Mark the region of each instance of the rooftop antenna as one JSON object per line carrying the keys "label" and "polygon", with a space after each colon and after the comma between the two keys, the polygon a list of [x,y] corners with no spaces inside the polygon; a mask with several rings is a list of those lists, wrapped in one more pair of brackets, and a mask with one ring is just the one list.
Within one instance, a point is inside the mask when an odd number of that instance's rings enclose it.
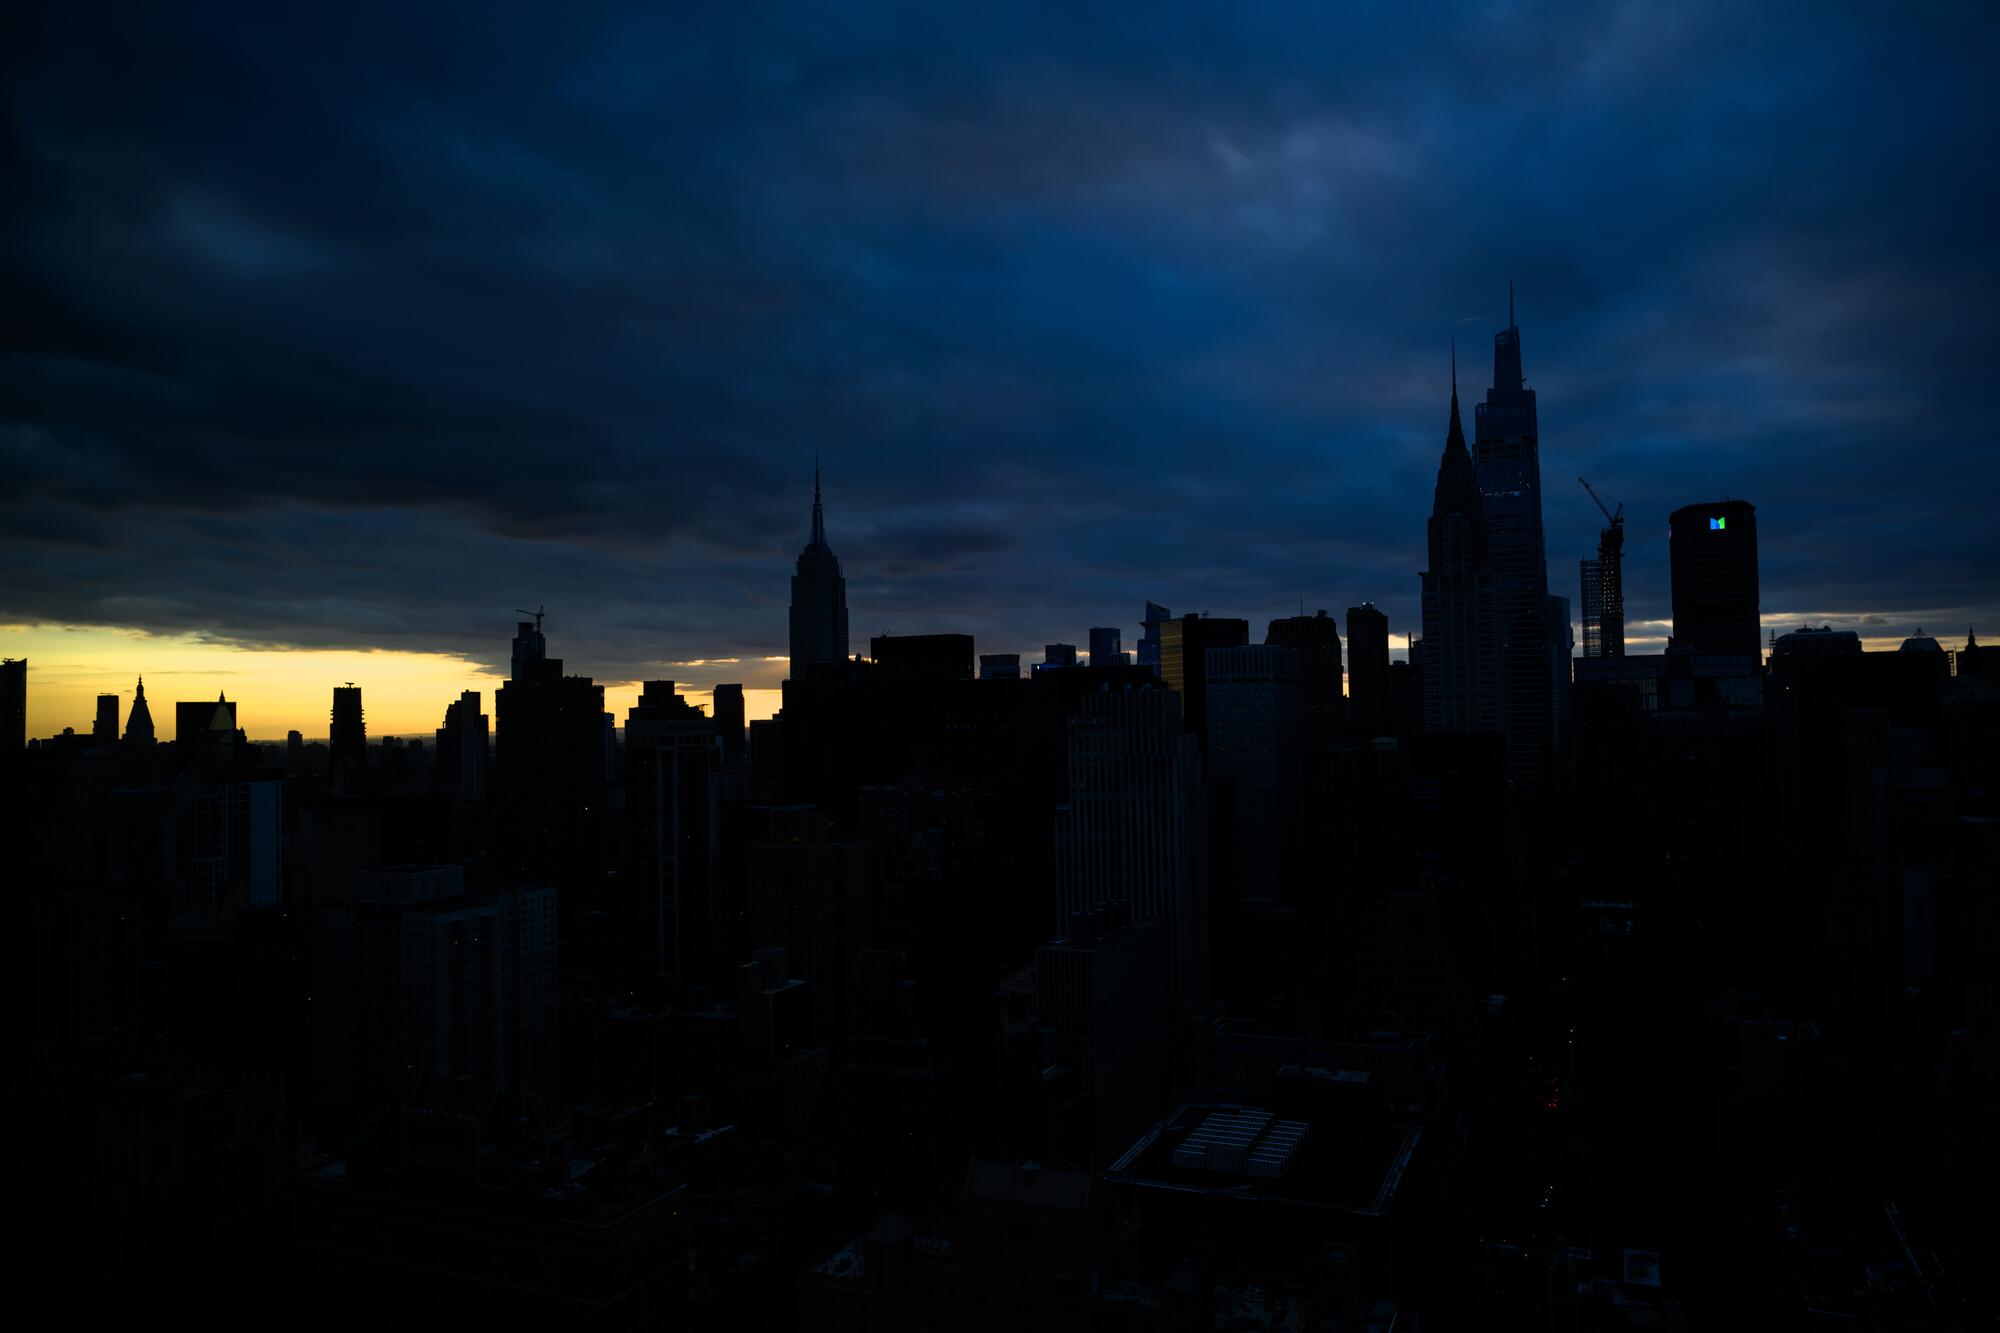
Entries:
{"label": "rooftop antenna", "polygon": [[517,614],[532,616],[535,623],[536,632],[541,634],[542,622],[545,612],[543,608],[538,608],[531,611],[525,608],[516,608]]}

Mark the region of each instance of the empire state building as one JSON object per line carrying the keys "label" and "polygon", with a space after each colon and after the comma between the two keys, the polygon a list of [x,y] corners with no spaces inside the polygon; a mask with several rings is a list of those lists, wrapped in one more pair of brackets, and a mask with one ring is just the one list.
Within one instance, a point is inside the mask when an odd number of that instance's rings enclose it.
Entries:
{"label": "empire state building", "polygon": [[848,614],[845,599],[845,583],[839,561],[826,542],[819,472],[816,464],[810,538],[798,558],[791,590],[790,617],[790,674],[793,679],[801,679],[810,667],[845,661],[849,650]]}

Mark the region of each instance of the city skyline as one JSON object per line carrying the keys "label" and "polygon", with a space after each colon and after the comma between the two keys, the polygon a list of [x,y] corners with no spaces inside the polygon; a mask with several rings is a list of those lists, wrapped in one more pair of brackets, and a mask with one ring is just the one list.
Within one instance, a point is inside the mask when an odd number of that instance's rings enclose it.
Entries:
{"label": "city skyline", "polygon": [[[91,49],[97,100],[78,100],[71,15],[38,16],[6,52],[6,273],[21,298],[9,347],[0,548],[17,574],[0,605],[9,650],[52,662],[58,626],[79,626],[76,698],[131,684],[87,671],[125,630],[268,648],[442,654],[377,660],[454,692],[497,665],[514,605],[553,607],[571,658],[608,682],[699,678],[680,663],[765,657],[763,689],[782,676],[784,593],[769,571],[795,554],[814,450],[824,458],[856,635],[969,630],[990,650],[1030,652],[1153,599],[1252,617],[1373,600],[1401,644],[1417,622],[1422,522],[1450,333],[1473,345],[1504,325],[1510,273],[1546,417],[1541,459],[1551,592],[1568,597],[1600,524],[1578,474],[1627,507],[1631,650],[1655,646],[1666,618],[1665,515],[1692,498],[1747,495],[1767,517],[1766,629],[1833,622],[1881,643],[2000,622],[1999,551],[1974,498],[1989,488],[1978,322],[1994,272],[1980,229],[1995,194],[1978,127],[1991,120],[1991,24],[1935,10],[1885,38],[1856,15],[1819,7],[1809,24],[1722,7],[1579,9],[1563,24],[1472,6],[1419,30],[1336,14],[1221,20],[1149,9],[1144,27],[1101,15],[1057,45],[1031,13],[1010,31],[913,15],[766,32],[714,23],[692,68],[645,19],[463,32],[416,19],[377,40],[329,30],[304,48],[255,11],[201,27],[130,15]],[[1945,489],[1903,461],[1914,447],[1971,471]]]}

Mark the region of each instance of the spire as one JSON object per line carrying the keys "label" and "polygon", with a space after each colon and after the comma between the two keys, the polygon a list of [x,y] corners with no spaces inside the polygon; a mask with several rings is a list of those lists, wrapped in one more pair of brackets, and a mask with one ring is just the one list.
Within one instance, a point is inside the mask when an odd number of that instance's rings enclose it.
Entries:
{"label": "spire", "polygon": [[152,744],[155,738],[155,729],[145,697],[142,676],[138,681],[133,705],[128,718],[124,739],[131,744]]}
{"label": "spire", "polygon": [[1466,448],[1462,426],[1456,381],[1455,336],[1454,332],[1451,345],[1451,395],[1445,457],[1447,462],[1453,458],[1454,453],[1465,454]]}
{"label": "spire", "polygon": [[826,546],[821,489],[821,482],[818,452],[816,448],[815,453],[815,481],[811,528],[810,545],[819,546]]}

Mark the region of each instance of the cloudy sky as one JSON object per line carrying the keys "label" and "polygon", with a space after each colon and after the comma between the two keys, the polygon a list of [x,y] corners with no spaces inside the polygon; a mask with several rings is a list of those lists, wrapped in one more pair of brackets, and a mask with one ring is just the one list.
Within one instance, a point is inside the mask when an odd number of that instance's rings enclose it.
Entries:
{"label": "cloudy sky", "polygon": [[[516,606],[548,605],[551,651],[602,680],[778,681],[791,563],[805,537],[815,449],[825,465],[830,540],[846,566],[853,633],[970,631],[988,652],[1083,640],[1094,623],[1136,628],[1143,600],[1254,619],[1372,600],[1411,630],[1455,333],[1468,400],[1483,389],[1513,274],[1529,379],[1539,391],[1551,589],[1571,595],[1599,521],[1576,475],[1626,503],[1631,619],[1666,617],[1665,515],[1679,504],[1733,494],[1758,504],[1766,623],[1845,622],[1875,639],[2000,627],[1999,455],[1984,417],[1994,351],[1998,12],[1988,5],[1676,4],[497,6],[326,9],[15,6],[0,28],[0,651],[59,666],[201,659],[251,699],[276,661],[301,663],[313,715],[265,719],[323,734],[327,654],[357,654],[371,692],[422,678],[429,726],[449,695],[413,662],[474,673],[505,661]],[[31,731],[88,724],[79,718],[31,713]]]}

